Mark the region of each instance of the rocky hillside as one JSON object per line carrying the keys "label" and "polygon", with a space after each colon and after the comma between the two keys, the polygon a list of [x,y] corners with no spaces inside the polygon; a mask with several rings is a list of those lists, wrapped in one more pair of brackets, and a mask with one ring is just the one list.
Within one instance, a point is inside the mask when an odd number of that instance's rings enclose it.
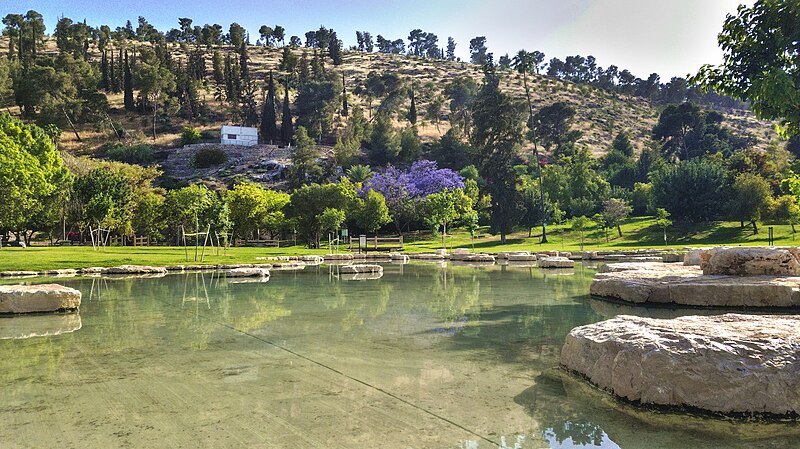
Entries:
{"label": "rocky hillside", "polygon": [[[621,131],[627,131],[639,151],[652,143],[650,133],[658,118],[660,109],[643,98],[628,96],[541,75],[530,75],[529,80],[535,109],[560,101],[568,102],[578,111],[574,126],[584,133],[578,143],[586,146],[596,155],[602,155],[607,151],[614,136]],[[429,94],[417,97],[417,111],[424,111],[426,99],[442,91],[449,81],[459,76],[470,76],[480,83],[483,77],[480,67],[467,63],[424,59],[411,56],[345,51],[343,64],[335,68],[329,61],[325,68],[344,74],[349,88],[351,104],[360,104],[366,108],[365,100],[352,92],[352,87],[373,71],[380,73],[393,72],[427,89]],[[755,138],[757,147],[764,148],[776,135],[772,123],[758,120],[749,111],[731,109],[722,111],[726,117],[725,124],[739,134],[747,134]],[[155,143],[165,148],[179,146],[179,132],[183,126],[190,125],[206,131],[218,132],[221,125],[230,123],[224,118],[226,105],[215,100],[213,90],[204,92],[204,98],[217,118],[200,123],[175,120],[171,132],[162,133]],[[112,107],[111,117],[122,125],[131,136],[149,141],[149,117],[124,112],[122,105],[122,93],[108,96]],[[277,71],[283,49],[252,46],[249,50],[251,76],[258,80],[265,80],[270,70]],[[112,138],[107,131],[99,132],[92,127],[85,127],[80,131],[84,142],[78,142],[72,133],[63,133],[62,147],[78,154],[91,154]],[[522,75],[510,71],[502,73],[501,87],[521,100],[525,98]],[[424,140],[436,139],[449,128],[445,121],[436,126],[426,121],[421,113],[420,134]],[[176,45],[173,49],[175,57],[182,58],[182,50]],[[55,52],[54,40],[48,39],[47,50]],[[5,52],[6,42],[0,38],[0,52]],[[210,73],[211,59],[210,51],[205,61]],[[308,49],[294,49],[298,55]]]}

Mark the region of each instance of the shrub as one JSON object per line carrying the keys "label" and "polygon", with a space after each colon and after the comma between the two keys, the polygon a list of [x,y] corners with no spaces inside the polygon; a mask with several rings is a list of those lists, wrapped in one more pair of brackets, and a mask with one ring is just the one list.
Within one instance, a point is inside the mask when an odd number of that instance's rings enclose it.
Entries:
{"label": "shrub", "polygon": [[197,143],[201,140],[201,135],[200,131],[195,128],[191,127],[184,127],[181,134],[181,145],[187,145]]}
{"label": "shrub", "polygon": [[110,147],[106,152],[106,157],[113,160],[133,164],[144,164],[151,163],[154,159],[154,152],[151,146],[145,143],[142,143],[130,146],[127,146],[116,144]]}
{"label": "shrub", "polygon": [[201,168],[207,168],[223,164],[227,161],[227,154],[222,150],[215,147],[209,147],[207,148],[203,148],[197,151],[192,158],[191,162],[194,167]]}

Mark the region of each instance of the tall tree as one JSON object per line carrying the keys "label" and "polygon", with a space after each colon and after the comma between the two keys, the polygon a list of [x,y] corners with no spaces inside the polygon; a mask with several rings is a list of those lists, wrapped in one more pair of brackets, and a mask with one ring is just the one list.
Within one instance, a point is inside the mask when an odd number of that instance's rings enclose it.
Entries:
{"label": "tall tree", "polygon": [[413,125],[416,125],[417,120],[416,98],[413,88],[410,93],[411,101],[410,107],[407,116],[408,121]]}
{"label": "tall tree", "polygon": [[479,151],[481,176],[485,179],[492,198],[492,229],[500,234],[502,244],[506,243],[506,235],[511,232],[524,211],[521,197],[518,191],[519,175],[513,167],[518,164],[517,147],[522,142],[522,110],[509,95],[502,92],[499,87],[499,80],[493,73],[487,73],[485,81],[472,106],[475,128],[471,136],[472,143]]}
{"label": "tall tree", "polygon": [[455,54],[456,44],[455,40],[452,37],[448,37],[448,42],[446,52],[446,59],[450,61],[454,61],[456,58]]}
{"label": "tall tree", "polygon": [[470,50],[471,62],[474,64],[483,66],[487,63],[488,59],[486,43],[486,36],[479,36],[474,38],[470,42]]}
{"label": "tall tree", "polygon": [[272,143],[279,138],[276,123],[275,85],[272,72],[270,71],[267,92],[262,111],[261,118],[261,130],[262,138],[264,142]]}
{"label": "tall tree", "polygon": [[127,50],[125,50],[124,61],[124,108],[128,111],[133,111],[135,107],[134,103],[133,90],[133,78],[130,63],[128,56]]}
{"label": "tall tree", "polygon": [[281,136],[282,140],[285,145],[290,145],[294,134],[289,98],[289,84],[288,80],[284,84],[284,97],[282,111],[282,115]]}

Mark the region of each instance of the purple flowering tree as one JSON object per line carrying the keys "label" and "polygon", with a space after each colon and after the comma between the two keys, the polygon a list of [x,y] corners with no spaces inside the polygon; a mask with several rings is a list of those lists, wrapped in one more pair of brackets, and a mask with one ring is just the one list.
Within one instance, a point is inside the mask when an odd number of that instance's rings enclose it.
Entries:
{"label": "purple flowering tree", "polygon": [[420,203],[429,195],[443,191],[464,188],[464,178],[452,170],[448,169],[439,169],[434,161],[422,160],[416,162],[406,171],[390,166],[381,172],[377,173],[368,181],[364,185],[360,193],[364,195],[370,190],[374,190],[382,194],[391,213],[398,233],[402,233],[403,228],[418,217]]}

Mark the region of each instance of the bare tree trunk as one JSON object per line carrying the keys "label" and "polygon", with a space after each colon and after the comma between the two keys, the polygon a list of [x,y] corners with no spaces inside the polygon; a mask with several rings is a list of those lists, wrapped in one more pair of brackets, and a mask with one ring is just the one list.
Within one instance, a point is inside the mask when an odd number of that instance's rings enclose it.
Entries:
{"label": "bare tree trunk", "polygon": [[69,124],[78,141],[82,143],[82,140],[74,124],[66,111],[66,110],[62,105],[61,109]]}

